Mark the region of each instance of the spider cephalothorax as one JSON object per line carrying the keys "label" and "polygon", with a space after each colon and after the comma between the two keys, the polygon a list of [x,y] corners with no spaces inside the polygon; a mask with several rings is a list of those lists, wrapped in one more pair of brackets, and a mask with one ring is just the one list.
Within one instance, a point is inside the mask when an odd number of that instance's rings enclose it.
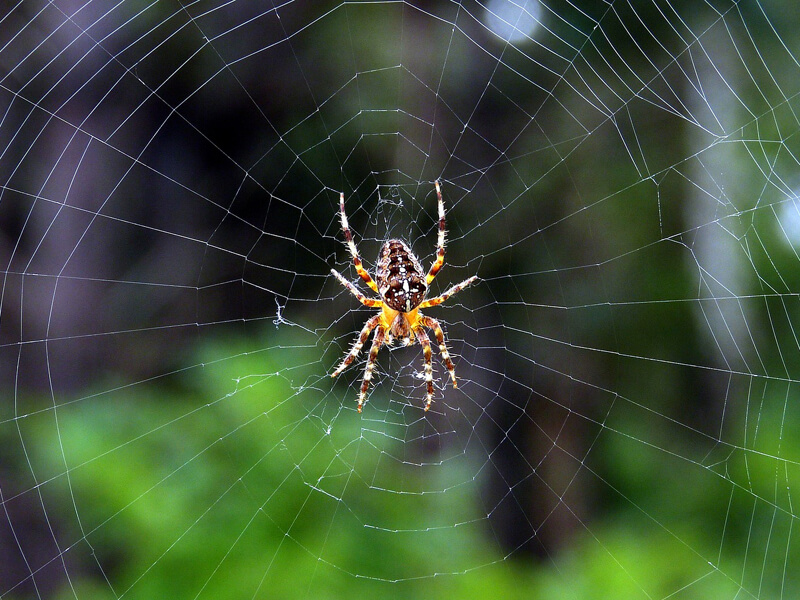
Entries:
{"label": "spider cephalothorax", "polygon": [[340,194],[340,212],[342,229],[358,274],[369,287],[380,295],[380,299],[367,298],[335,269],[331,270],[340,282],[365,306],[382,309],[379,313],[367,321],[352,349],[332,375],[336,377],[355,359],[373,330],[375,334],[367,362],[358,400],[358,412],[362,411],[376,358],[381,346],[385,342],[391,344],[394,339],[402,339],[407,346],[419,341],[423,348],[427,389],[426,411],[430,408],[433,398],[433,379],[431,359],[431,343],[425,328],[432,329],[439,345],[439,350],[453,384],[456,388],[455,370],[444,341],[444,335],[439,322],[435,319],[422,315],[419,310],[441,304],[454,294],[475,281],[478,276],[472,276],[439,296],[426,301],[425,297],[430,284],[444,264],[445,244],[445,210],[438,180],[435,184],[438,201],[439,218],[437,256],[428,273],[424,277],[421,264],[407,243],[398,239],[390,239],[382,247],[376,267],[376,282],[363,267],[350,231],[345,211],[344,194]]}

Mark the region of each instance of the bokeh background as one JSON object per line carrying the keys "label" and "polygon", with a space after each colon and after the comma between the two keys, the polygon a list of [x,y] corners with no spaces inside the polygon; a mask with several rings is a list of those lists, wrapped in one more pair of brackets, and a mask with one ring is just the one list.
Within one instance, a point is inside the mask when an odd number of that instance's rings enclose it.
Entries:
{"label": "bokeh background", "polygon": [[[799,169],[800,16],[792,0],[602,2],[537,0],[326,2],[25,1],[2,8],[0,25],[0,598],[337,598],[341,597],[680,598],[791,598],[800,596],[797,490],[800,483],[800,254]],[[343,191],[356,240],[370,271],[382,242],[391,236],[406,238],[427,265],[436,245],[436,179],[441,182],[448,211],[447,261],[431,293],[476,274],[479,282],[428,313],[442,321],[460,380],[455,391],[436,357],[437,403],[425,414],[420,347],[383,349],[365,413],[355,411],[364,357],[334,381],[329,376],[370,314],[329,275],[332,267],[358,280],[339,231],[338,196]]]}

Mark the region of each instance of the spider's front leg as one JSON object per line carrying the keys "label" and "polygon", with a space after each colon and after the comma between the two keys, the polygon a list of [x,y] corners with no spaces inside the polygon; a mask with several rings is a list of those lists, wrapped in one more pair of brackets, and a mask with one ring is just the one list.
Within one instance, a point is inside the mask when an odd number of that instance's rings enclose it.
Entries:
{"label": "spider's front leg", "polygon": [[372,375],[375,362],[379,351],[385,337],[386,331],[382,324],[378,324],[367,362],[358,400],[358,412],[361,413],[363,405],[366,401],[366,395]]}
{"label": "spider's front leg", "polygon": [[341,372],[349,366],[358,355],[360,351],[373,329],[379,325],[381,315],[378,314],[369,319],[364,326],[351,350],[339,366],[330,377],[334,378],[337,377]]}
{"label": "spider's front leg", "polygon": [[432,361],[432,352],[430,340],[427,334],[422,327],[418,327],[413,330],[419,342],[423,349],[424,361],[424,372],[427,389],[427,397],[424,411],[428,411],[433,400],[434,388],[433,384]]}
{"label": "spider's front leg", "polygon": [[453,387],[457,389],[457,384],[454,365],[447,349],[444,338],[444,334],[439,321],[431,317],[420,315],[419,324],[433,330],[439,346],[440,353],[451,378]]}

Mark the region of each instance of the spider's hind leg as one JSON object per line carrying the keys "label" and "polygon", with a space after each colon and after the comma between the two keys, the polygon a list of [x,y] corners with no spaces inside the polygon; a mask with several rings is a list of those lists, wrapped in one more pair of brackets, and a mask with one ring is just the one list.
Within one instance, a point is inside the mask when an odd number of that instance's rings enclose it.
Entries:
{"label": "spider's hind leg", "polygon": [[340,193],[340,214],[342,230],[355,265],[357,272],[364,282],[375,292],[379,291],[376,283],[364,268],[350,230],[348,220],[345,211],[345,200],[344,193]]}
{"label": "spider's hind leg", "polygon": [[426,277],[426,284],[430,285],[433,280],[441,269],[444,263],[445,249],[445,238],[446,230],[444,205],[439,182],[437,179],[435,186],[438,202],[438,215],[439,219],[438,226],[437,255],[435,261],[432,265]]}

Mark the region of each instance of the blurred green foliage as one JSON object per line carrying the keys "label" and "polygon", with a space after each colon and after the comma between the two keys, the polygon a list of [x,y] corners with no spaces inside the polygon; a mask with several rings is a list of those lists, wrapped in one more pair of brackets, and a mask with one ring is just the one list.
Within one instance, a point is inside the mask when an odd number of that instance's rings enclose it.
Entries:
{"label": "blurred green foliage", "polygon": [[[292,387],[289,380],[304,380],[302,371],[285,377],[286,364],[314,365],[316,350],[277,343],[270,351],[244,352],[232,341],[219,340],[202,354],[230,357],[183,371],[180,385],[124,387],[76,402],[22,422],[33,469],[42,477],[48,516],[71,530],[61,535],[72,542],[62,549],[65,561],[80,561],[58,598],[276,598],[368,596],[378,598],[463,597],[622,599],[654,597],[731,598],[740,585],[756,598],[781,591],[755,588],[745,561],[770,555],[776,547],[797,546],[797,538],[778,540],[792,513],[777,497],[770,507],[768,487],[776,483],[777,459],[728,448],[719,464],[697,464],[627,436],[608,433],[600,446],[615,476],[608,484],[620,500],[583,523],[579,534],[541,560],[501,547],[480,502],[480,478],[475,482],[463,463],[436,469],[412,468],[391,457],[404,456],[403,440],[380,436],[382,448],[369,441],[370,423],[349,409],[327,425],[314,414],[321,389]],[[781,439],[774,429],[790,425],[766,408],[761,411],[760,437]],[[673,505],[676,488],[681,490],[681,506]],[[449,488],[443,477],[463,482]],[[731,573],[745,573],[740,582]]]}

